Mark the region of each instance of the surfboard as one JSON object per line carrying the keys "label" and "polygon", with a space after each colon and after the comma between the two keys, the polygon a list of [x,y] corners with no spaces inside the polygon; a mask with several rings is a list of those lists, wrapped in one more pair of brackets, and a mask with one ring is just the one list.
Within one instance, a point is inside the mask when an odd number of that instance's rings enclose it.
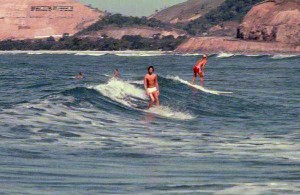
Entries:
{"label": "surfboard", "polygon": [[232,94],[232,92],[219,91],[213,90],[208,89],[203,87],[203,86],[198,85],[194,85],[190,83],[187,83],[187,85],[194,88],[204,92],[207,93],[213,94],[215,95],[228,94]]}
{"label": "surfboard", "polygon": [[232,94],[232,92],[220,91],[213,90],[205,88],[203,86],[191,84],[191,83],[182,79],[178,77],[168,77],[168,79],[173,79],[171,80],[177,81],[181,83],[191,87],[198,90],[203,91],[203,92],[212,94],[217,95],[228,94]]}

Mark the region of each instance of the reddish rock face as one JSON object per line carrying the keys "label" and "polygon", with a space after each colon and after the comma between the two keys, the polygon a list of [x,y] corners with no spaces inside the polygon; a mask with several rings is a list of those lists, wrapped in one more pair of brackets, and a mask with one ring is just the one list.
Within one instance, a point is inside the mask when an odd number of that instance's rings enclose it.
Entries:
{"label": "reddish rock face", "polygon": [[95,22],[100,18],[104,16],[104,13],[98,11],[85,6],[75,0],[10,0],[0,0],[0,27],[1,25],[0,34],[0,40],[9,39],[16,39],[39,38],[52,36],[57,37],[62,36],[65,32],[71,35],[81,30]]}
{"label": "reddish rock face", "polygon": [[300,1],[296,0],[278,0],[276,1],[267,1],[263,3],[257,5],[253,7],[245,17],[243,23],[239,26],[238,38],[254,40],[267,41],[275,41],[283,43],[293,44],[300,45]]}

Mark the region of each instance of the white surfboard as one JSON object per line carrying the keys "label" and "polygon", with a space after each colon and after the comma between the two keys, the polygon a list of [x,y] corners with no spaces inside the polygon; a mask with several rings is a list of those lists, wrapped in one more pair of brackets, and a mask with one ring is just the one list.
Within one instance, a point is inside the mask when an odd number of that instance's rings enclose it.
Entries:
{"label": "white surfboard", "polygon": [[208,89],[203,87],[203,86],[198,85],[194,85],[189,82],[182,79],[176,76],[177,77],[166,77],[169,79],[173,79],[171,80],[177,81],[184,84],[194,88],[195,89],[202,91],[206,93],[214,94],[215,95],[228,94],[232,94],[232,92],[219,91],[213,90]]}

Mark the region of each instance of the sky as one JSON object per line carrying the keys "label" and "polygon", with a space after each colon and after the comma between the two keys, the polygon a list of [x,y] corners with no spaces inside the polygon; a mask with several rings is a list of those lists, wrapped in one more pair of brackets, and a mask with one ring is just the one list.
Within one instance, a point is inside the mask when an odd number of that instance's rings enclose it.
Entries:
{"label": "sky", "polygon": [[187,1],[185,0],[80,0],[80,2],[82,2],[86,4],[90,4],[94,7],[96,7],[103,11],[107,10],[108,12],[115,13],[120,13],[124,15],[131,16],[149,16],[154,13],[155,13],[155,10],[160,10],[167,7],[183,2]]}

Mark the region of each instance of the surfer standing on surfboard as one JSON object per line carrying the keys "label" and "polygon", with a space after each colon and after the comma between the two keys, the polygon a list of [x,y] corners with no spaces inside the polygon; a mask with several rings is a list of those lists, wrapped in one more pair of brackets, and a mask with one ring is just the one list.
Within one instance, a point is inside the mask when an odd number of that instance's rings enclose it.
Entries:
{"label": "surfer standing on surfboard", "polygon": [[207,55],[204,54],[201,60],[198,60],[196,64],[194,65],[193,69],[194,73],[193,78],[191,84],[194,84],[197,76],[198,74],[200,78],[200,85],[203,85],[204,79],[204,72],[205,66],[207,62]]}
{"label": "surfer standing on surfboard", "polygon": [[154,102],[156,102],[156,106],[159,106],[159,88],[157,76],[158,75],[154,74],[154,68],[153,66],[149,66],[148,69],[148,75],[147,73],[144,77],[144,86],[146,93],[150,100],[148,108],[151,108]]}

